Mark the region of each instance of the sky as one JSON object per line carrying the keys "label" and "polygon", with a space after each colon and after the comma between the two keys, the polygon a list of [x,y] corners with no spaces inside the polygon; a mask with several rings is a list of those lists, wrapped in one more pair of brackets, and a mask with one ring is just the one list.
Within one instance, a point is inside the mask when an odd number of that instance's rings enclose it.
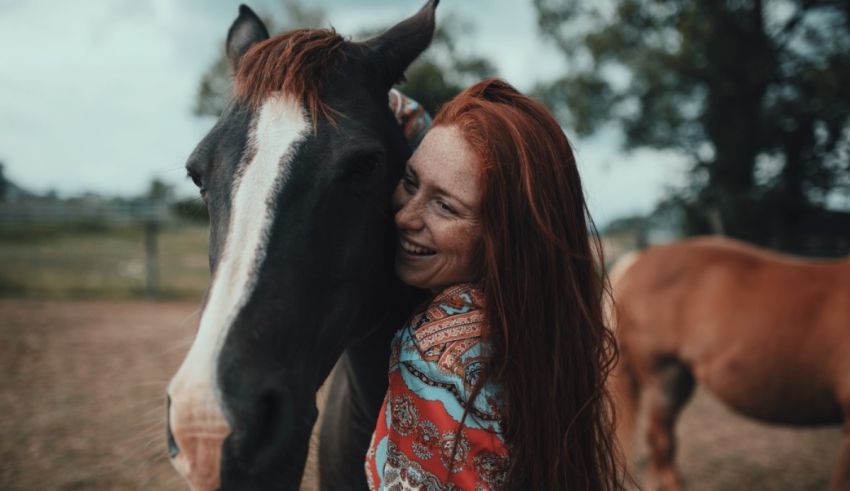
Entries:
{"label": "sky", "polygon": [[[200,77],[221,51],[226,33],[237,12],[239,0],[0,0],[0,161],[4,162],[7,177],[21,186],[39,192],[55,190],[64,196],[91,191],[109,195],[140,195],[154,177],[175,185],[182,195],[195,193],[182,168],[186,158],[215,121],[194,116],[191,111]],[[620,216],[649,211],[669,187],[681,184],[687,164],[672,152],[647,151],[620,153],[616,131],[610,130],[588,139],[572,138],[592,214],[600,225]],[[564,68],[561,56],[537,33],[536,16],[531,0],[442,0],[436,21],[452,14],[471,23],[472,29],[461,48],[486,56],[496,65],[498,74],[522,90],[530,90],[536,82],[553,78]],[[354,34],[366,28],[387,27],[415,12],[424,0],[304,0],[303,4],[324,9],[331,25],[343,34]],[[267,16],[282,12],[278,0],[242,0]]]}

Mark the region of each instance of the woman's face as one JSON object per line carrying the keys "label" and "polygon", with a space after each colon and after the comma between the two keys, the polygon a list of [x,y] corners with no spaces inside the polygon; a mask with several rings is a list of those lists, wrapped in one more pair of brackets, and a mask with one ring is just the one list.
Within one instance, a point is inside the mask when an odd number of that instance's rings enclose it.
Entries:
{"label": "woman's face", "polygon": [[404,175],[394,192],[393,199],[399,242],[396,252],[396,270],[401,280],[408,284],[435,292],[451,285],[474,280],[480,259],[475,257],[476,246],[481,239],[480,210],[482,193],[481,163],[456,126],[438,126],[429,131],[407,164]]}

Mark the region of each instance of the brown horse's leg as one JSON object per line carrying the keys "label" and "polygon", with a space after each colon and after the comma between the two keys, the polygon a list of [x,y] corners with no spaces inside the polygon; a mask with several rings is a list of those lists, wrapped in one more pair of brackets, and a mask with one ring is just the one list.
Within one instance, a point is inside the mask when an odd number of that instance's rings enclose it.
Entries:
{"label": "brown horse's leg", "polygon": [[615,412],[615,426],[618,445],[626,466],[631,465],[635,426],[639,408],[641,393],[641,387],[633,365],[629,359],[629,352],[621,345],[619,359],[609,377],[609,389]]}
{"label": "brown horse's leg", "polygon": [[650,450],[650,488],[661,490],[677,490],[682,488],[681,480],[674,466],[675,443],[674,426],[680,411],[690,398],[695,384],[694,379],[688,368],[675,359],[667,358],[658,360],[646,381],[646,392],[649,408],[649,418],[648,439]]}
{"label": "brown horse's leg", "polygon": [[839,451],[838,462],[830,484],[830,491],[846,491],[850,490],[850,421],[845,422],[843,440],[840,452]]}

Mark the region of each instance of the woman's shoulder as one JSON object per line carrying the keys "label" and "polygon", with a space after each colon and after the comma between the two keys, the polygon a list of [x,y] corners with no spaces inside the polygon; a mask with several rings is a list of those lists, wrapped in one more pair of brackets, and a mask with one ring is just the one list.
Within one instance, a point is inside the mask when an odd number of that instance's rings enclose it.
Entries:
{"label": "woman's shoulder", "polygon": [[420,358],[424,361],[433,363],[448,373],[464,376],[466,366],[472,364],[483,355],[481,346],[486,328],[486,323],[483,307],[483,296],[478,288],[471,284],[463,284],[450,287],[437,294],[424,310],[413,316],[401,332],[404,352],[399,353],[401,359],[411,359]]}
{"label": "woman's shoulder", "polygon": [[[439,294],[399,332],[393,347],[394,366],[402,370],[407,384],[414,386],[421,392],[434,399],[452,399],[461,406],[475,391],[484,372],[490,355],[486,332],[486,320],[483,308],[483,295],[476,285],[464,284],[450,287]],[[488,381],[483,384],[477,394],[473,406],[473,414],[490,421],[499,419],[498,409],[499,391],[496,385]]]}

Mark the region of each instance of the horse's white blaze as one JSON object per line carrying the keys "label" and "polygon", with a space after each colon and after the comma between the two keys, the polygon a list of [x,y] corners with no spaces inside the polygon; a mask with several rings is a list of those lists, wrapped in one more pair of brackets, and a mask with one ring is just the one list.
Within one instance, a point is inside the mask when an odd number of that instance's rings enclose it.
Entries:
{"label": "horse's white blaze", "polygon": [[[254,289],[259,268],[265,257],[271,227],[274,217],[274,204],[288,177],[288,165],[298,145],[306,136],[308,124],[301,106],[290,97],[279,95],[271,97],[259,110],[252,124],[247,147],[231,190],[231,206],[228,231],[194,343],[170,385],[169,392],[172,398],[171,421],[177,438],[177,427],[182,423],[191,426],[207,423],[215,425],[224,421],[212,421],[207,417],[202,421],[187,421],[195,418],[185,413],[199,411],[198,405],[207,407],[206,411],[219,404],[216,383],[216,361],[230,327]],[[181,395],[188,396],[181,401]]]}
{"label": "horse's white blaze", "polygon": [[235,180],[231,193],[231,209],[228,232],[206,306],[202,315],[197,336],[184,364],[194,373],[215,379],[215,363],[228,329],[253,290],[258,269],[264,258],[277,195],[286,180],[288,163],[298,142],[304,138],[308,125],[300,105],[285,96],[271,97],[260,109],[249,139],[246,158],[253,157],[250,162],[240,164],[241,178]]}

